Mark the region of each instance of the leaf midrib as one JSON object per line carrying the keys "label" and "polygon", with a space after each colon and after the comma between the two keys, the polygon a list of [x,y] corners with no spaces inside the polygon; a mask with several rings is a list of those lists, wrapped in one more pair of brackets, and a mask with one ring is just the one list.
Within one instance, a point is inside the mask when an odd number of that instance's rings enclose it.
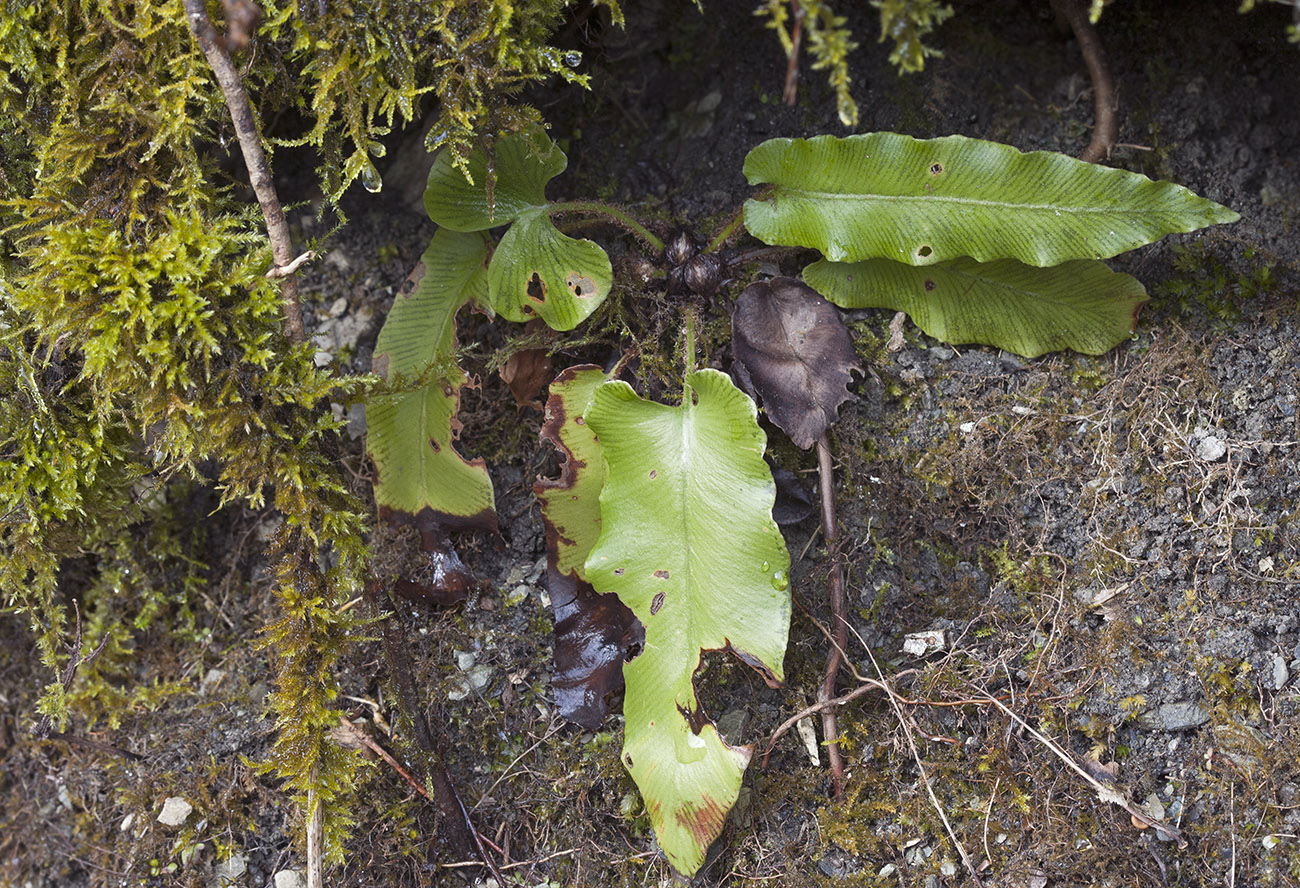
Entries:
{"label": "leaf midrib", "polygon": [[944,203],[1015,210],[1069,212],[1131,216],[1136,215],[1153,215],[1170,212],[1156,207],[1140,209],[1033,203],[1019,203],[984,199],[934,195],[890,195],[886,194],[831,192],[802,189],[785,186],[776,195],[777,199],[787,195],[811,199],[841,201],[861,201],[887,203]]}

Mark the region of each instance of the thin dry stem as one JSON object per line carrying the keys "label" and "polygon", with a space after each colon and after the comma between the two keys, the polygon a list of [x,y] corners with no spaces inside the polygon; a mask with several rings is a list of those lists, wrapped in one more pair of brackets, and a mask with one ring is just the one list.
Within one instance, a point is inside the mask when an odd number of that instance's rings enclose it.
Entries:
{"label": "thin dry stem", "polygon": [[[239,76],[227,51],[225,42],[217,32],[208,16],[204,0],[185,0],[185,7],[191,29],[220,85],[236,131],[250,180],[265,219],[276,269],[287,268],[296,261],[288,223],[278,198],[250,103]],[[285,312],[285,334],[293,344],[300,344],[306,341],[297,289],[297,282],[291,271],[285,271],[282,278],[281,296]]]}
{"label": "thin dry stem", "polygon": [[887,691],[887,695],[906,739],[913,758],[932,804],[939,816],[949,837],[966,867],[972,883],[979,888],[983,888],[983,883],[979,877],[978,871],[961,842],[957,837],[934,791],[916,744],[908,719],[903,712],[895,694],[889,686],[879,665],[871,651],[868,647],[867,652],[877,673],[879,682]]}
{"label": "thin dry stem", "polygon": [[1114,804],[1124,809],[1137,821],[1173,837],[1181,849],[1187,847],[1187,841],[1180,830],[1164,821],[1150,816],[1129,800],[1126,790],[1117,784],[1107,785],[1100,782],[1075,761],[1074,757],[1049,738],[1036,730],[1001,701],[990,696],[985,699],[1001,710],[1054,754],[1088,783],[1102,801]]}
{"label": "thin dry stem", "polygon": [[789,53],[787,69],[783,92],[783,100],[787,106],[794,106],[797,102],[797,88],[799,73],[799,60],[802,37],[802,24],[805,12],[800,0],[791,0],[792,14],[794,24],[791,30],[791,48]]}
{"label": "thin dry stem", "polygon": [[[819,700],[826,701],[835,697],[835,685],[848,643],[848,631],[842,566],[839,557],[839,539],[834,497],[834,475],[828,435],[824,433],[816,443],[818,462],[823,532],[827,545],[830,568],[828,579],[829,594],[832,617],[833,645],[829,656]],[[845,787],[844,766],[838,739],[839,735],[835,707],[826,707],[821,712],[823,728],[835,799],[842,801]]]}

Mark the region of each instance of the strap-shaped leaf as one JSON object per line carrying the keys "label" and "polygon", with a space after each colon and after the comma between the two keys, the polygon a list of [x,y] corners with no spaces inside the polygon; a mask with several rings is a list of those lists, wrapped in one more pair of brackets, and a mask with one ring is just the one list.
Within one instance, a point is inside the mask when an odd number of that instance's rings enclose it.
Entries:
{"label": "strap-shaped leaf", "polygon": [[552,223],[544,210],[531,210],[522,214],[502,238],[492,258],[488,274],[489,298],[494,310],[509,320],[523,322],[539,316],[555,330],[566,331],[572,329],[589,316],[608,297],[613,281],[611,262],[604,250],[591,241],[571,238],[561,233]]}
{"label": "strap-shaped leaf", "polygon": [[461,389],[468,376],[454,363],[456,313],[465,302],[486,297],[486,242],[483,236],[439,229],[394,304],[375,345],[374,371],[389,381],[429,377],[426,385],[414,391],[376,397],[367,406],[367,447],[378,471],[374,494],[380,508],[415,516],[428,508],[439,525],[495,527],[492,485],[482,460],[465,461],[451,446],[459,424],[455,418]]}
{"label": "strap-shaped leaf", "polygon": [[921,269],[882,259],[853,263],[816,262],[804,269],[804,281],[841,308],[885,308],[905,311],[920,328],[935,338],[956,344],[973,343],[991,345],[1028,357],[1067,348],[1090,354],[1102,354],[1132,335],[1140,308],[1149,300],[1142,284],[1130,275],[1114,272],[1098,260],[1078,260],[1049,268],[1036,268],[1010,260],[982,263],[966,258]]}
{"label": "strap-shaped leaf", "polygon": [[781,534],[770,516],[776,488],[762,456],[766,438],[757,424],[755,404],[722,373],[708,369],[689,374],[682,405],[668,406],[640,399],[625,382],[600,385],[585,418],[600,442],[609,469],[601,499],[602,532],[586,563],[587,577],[599,592],[616,592],[646,627],[645,650],[623,668],[626,681],[624,762],[641,791],[662,849],[673,866],[682,873],[695,873],[734,804],[752,748],[728,746],[700,710],[693,682],[703,650],[729,649],[774,684],[780,682],[791,611],[786,578],[789,560]]}
{"label": "strap-shaped leaf", "polygon": [[751,184],[771,183],[775,190],[763,200],[748,200],[743,214],[747,230],[766,243],[816,248],[833,262],[883,258],[920,266],[968,255],[982,262],[1011,257],[1032,266],[1049,266],[1073,259],[1110,257],[1174,233],[1238,219],[1237,213],[1171,183],[1153,181],[1135,173],[1093,164],[1050,152],[1022,153],[1011,146],[958,136],[921,140],[893,133],[874,133],[843,138],[773,139],[756,146],[745,159],[744,172]]}
{"label": "strap-shaped leaf", "polygon": [[559,715],[590,730],[597,730],[607,715],[605,695],[623,685],[622,666],[629,645],[640,637],[640,629],[631,613],[614,594],[600,595],[586,582],[585,561],[598,537],[601,525],[599,496],[606,476],[600,445],[583,416],[596,388],[610,377],[597,366],[581,366],[564,370],[551,385],[541,437],[555,445],[563,460],[559,479],[538,481],[534,486],[545,524],[548,561],[547,579],[555,618],[555,669],[551,682]]}
{"label": "strap-shaped leaf", "polygon": [[527,210],[546,205],[545,188],[547,183],[566,168],[568,158],[540,127],[533,127],[523,132],[505,135],[495,142],[491,167],[495,177],[489,194],[489,157],[483,149],[475,149],[467,160],[472,181],[468,181],[462,171],[454,166],[450,150],[443,150],[437,157],[430,171],[424,199],[429,217],[440,226],[459,231],[479,231],[508,223]]}

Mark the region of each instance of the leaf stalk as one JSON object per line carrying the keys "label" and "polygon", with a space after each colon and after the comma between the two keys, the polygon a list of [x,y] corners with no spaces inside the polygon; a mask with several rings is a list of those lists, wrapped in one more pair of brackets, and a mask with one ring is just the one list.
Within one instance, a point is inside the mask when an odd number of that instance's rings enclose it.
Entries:
{"label": "leaf stalk", "polygon": [[570,201],[547,204],[547,211],[552,214],[567,213],[585,213],[604,217],[633,234],[658,253],[663,253],[665,246],[663,241],[627,212],[615,206],[598,201]]}

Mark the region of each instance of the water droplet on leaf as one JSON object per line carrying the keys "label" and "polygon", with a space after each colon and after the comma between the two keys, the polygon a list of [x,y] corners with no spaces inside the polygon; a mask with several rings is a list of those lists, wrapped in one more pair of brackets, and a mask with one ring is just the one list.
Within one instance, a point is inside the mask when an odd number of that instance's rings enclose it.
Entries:
{"label": "water droplet on leaf", "polygon": [[363,186],[368,192],[375,193],[379,192],[382,187],[382,179],[373,165],[368,164],[360,170],[360,178]]}
{"label": "water droplet on leaf", "polygon": [[771,583],[773,588],[778,591],[785,591],[789,586],[789,581],[786,571],[782,570],[778,570],[773,574]]}

